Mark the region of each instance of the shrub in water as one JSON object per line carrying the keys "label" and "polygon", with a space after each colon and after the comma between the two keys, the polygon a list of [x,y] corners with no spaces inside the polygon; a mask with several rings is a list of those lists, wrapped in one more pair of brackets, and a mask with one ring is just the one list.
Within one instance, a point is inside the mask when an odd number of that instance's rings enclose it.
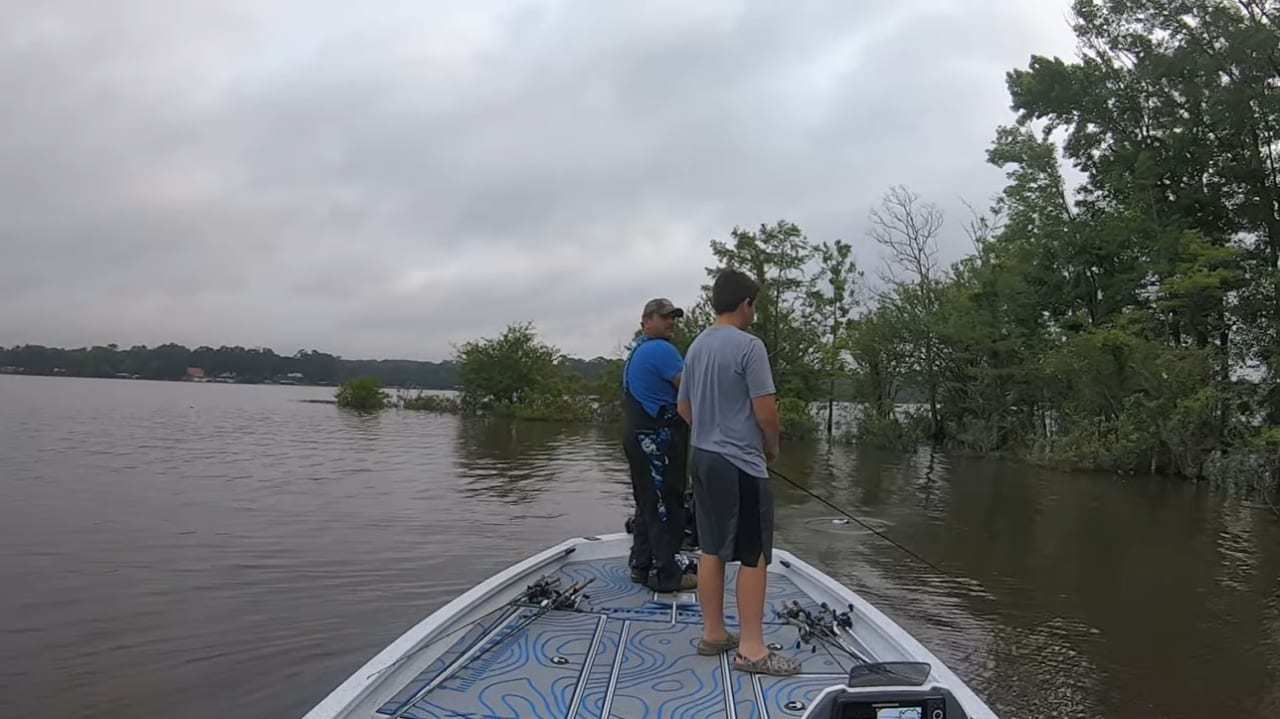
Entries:
{"label": "shrub in water", "polygon": [[365,377],[345,381],[335,395],[338,406],[366,412],[370,412],[384,409],[390,397],[382,391],[380,382],[377,378],[369,377]]}

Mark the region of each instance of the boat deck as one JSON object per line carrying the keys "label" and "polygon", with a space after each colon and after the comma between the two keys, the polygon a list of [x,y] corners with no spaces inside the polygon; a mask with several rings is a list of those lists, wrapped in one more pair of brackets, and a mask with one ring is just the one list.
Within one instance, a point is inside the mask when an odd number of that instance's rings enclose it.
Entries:
{"label": "boat deck", "polygon": [[[566,718],[730,717],[738,719],[797,717],[821,690],[844,680],[854,659],[805,644],[797,648],[796,628],[769,622],[777,608],[796,599],[807,608],[816,603],[782,575],[770,572],[766,615],[765,640],[802,661],[802,674],[784,679],[732,671],[730,654],[706,658],[695,653],[701,630],[701,614],[694,594],[659,595],[631,582],[625,559],[573,561],[560,567],[563,585],[594,578],[579,611],[552,611],[525,625],[523,621],[534,609],[508,607],[468,627],[457,628],[452,646],[377,711],[381,716],[423,719],[438,717],[469,718],[559,717]],[[729,565],[726,578],[726,623],[736,626],[734,586],[737,565]]]}

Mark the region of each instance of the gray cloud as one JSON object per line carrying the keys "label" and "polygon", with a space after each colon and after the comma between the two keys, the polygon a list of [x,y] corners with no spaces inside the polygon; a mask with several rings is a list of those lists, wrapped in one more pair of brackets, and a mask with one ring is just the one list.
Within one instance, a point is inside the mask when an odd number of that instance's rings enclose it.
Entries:
{"label": "gray cloud", "polygon": [[866,269],[878,260],[864,236],[867,210],[890,184],[907,183],[948,211],[946,257],[964,253],[961,195],[982,205],[1003,183],[983,157],[997,124],[1011,120],[1002,75],[1034,54],[1071,54],[1064,1],[797,3],[599,3],[581,2],[408,4],[375,12],[338,2],[43,3],[8,8],[0,34],[0,85],[7,100],[0,124],[0,343],[231,343],[328,349],[349,356],[443,358],[455,342],[495,332],[511,321],[534,320],[548,339],[579,356],[614,352],[630,333],[643,300],[656,294],[692,302],[710,259],[708,242],[733,228],[790,218],[816,240],[849,239]]}

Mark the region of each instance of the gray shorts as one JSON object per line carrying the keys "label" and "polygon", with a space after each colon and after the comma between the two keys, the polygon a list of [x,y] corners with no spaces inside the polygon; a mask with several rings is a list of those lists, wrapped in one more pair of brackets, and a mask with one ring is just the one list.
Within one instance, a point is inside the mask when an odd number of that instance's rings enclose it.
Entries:
{"label": "gray shorts", "polygon": [[694,448],[692,455],[693,488],[697,534],[702,552],[717,557],[726,562],[737,561],[754,568],[763,554],[767,565],[771,560],[774,523],[774,499],[768,477],[757,477],[744,472],[719,453]]}

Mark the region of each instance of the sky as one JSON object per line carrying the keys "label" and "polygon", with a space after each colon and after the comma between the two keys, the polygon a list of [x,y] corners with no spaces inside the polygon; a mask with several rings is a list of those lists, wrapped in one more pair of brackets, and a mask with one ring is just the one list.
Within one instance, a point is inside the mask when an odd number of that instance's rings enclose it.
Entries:
{"label": "sky", "polygon": [[985,207],[1004,185],[1004,173],[984,161],[997,126],[1013,122],[1003,76],[1035,55],[1075,56],[1066,0],[880,0],[816,2],[391,2],[275,1],[64,2],[4,3],[0,44],[0,345],[160,344],[269,346],[284,354],[314,348],[352,358],[446,359],[461,341],[495,335],[512,322],[533,321],[545,340],[576,356],[618,355],[651,296],[692,304],[712,262],[709,243],[733,230],[788,219],[815,241],[848,240],[870,278],[881,261],[867,234],[867,213],[891,185],[906,184],[947,214],[940,242],[946,262],[967,253],[964,200]]}

